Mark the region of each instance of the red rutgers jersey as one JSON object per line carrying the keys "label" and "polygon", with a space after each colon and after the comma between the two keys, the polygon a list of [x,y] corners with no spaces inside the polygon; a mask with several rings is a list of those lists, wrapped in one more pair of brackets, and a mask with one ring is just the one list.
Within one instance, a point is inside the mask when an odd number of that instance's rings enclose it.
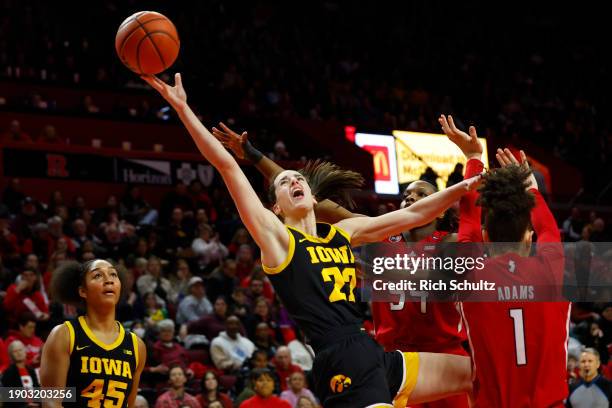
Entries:
{"label": "red rutgers jersey", "polygon": [[[411,296],[423,296],[421,301],[405,301],[404,293],[398,294],[396,303],[378,302],[372,302],[372,309],[376,340],[384,347],[386,351],[399,350],[406,352],[418,351],[429,352],[442,352],[456,354],[467,355],[461,345],[466,338],[462,325],[460,314],[454,302],[426,302],[426,293],[412,292]],[[426,256],[434,254],[436,244],[441,242],[448,233],[437,231],[431,235],[419,242],[416,252],[420,255],[422,253]],[[402,234],[388,238],[388,242],[395,243],[405,246],[406,242]]]}
{"label": "red rutgers jersey", "polygon": [[[564,256],[559,233],[555,220],[539,192],[534,189],[536,205],[531,214],[531,221],[538,238],[536,257],[522,257],[515,253],[508,253],[486,260],[483,269],[475,272],[475,281],[482,279],[496,282],[495,291],[491,293],[491,302],[463,302],[461,308],[471,348],[474,367],[474,389],[475,407],[521,408],[526,407],[562,407],[568,392],[566,372],[568,329],[570,306],[569,302],[535,302],[534,299],[558,299],[563,280]],[[482,235],[480,229],[480,207],[475,206],[477,194],[471,191],[461,199],[459,242],[482,242]],[[469,160],[466,178],[475,163]]]}

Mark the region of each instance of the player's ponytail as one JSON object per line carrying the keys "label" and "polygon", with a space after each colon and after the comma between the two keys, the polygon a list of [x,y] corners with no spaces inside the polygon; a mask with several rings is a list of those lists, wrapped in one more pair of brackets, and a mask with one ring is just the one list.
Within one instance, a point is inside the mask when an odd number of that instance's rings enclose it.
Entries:
{"label": "player's ponytail", "polygon": [[355,204],[353,199],[350,194],[364,185],[364,179],[362,175],[353,171],[343,169],[336,165],[329,162],[318,160],[307,162],[305,166],[298,171],[307,179],[313,195],[318,200],[331,199],[339,204],[350,208],[354,208]]}
{"label": "player's ponytail", "polygon": [[510,165],[490,172],[484,175],[484,181],[479,190],[480,195],[477,204],[483,207],[485,216],[484,225],[491,242],[520,242],[530,225],[530,213],[535,204],[535,199],[532,193],[526,191],[530,170],[514,165]]}

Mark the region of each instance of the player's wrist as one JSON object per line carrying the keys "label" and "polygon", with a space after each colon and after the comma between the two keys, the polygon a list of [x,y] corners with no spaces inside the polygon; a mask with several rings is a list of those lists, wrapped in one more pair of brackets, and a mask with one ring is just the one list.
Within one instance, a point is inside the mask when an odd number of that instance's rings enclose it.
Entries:
{"label": "player's wrist", "polygon": [[261,161],[263,157],[263,153],[262,153],[251,144],[250,141],[246,140],[246,141],[243,145],[244,155],[245,159],[249,161],[252,165],[259,163],[259,161]]}
{"label": "player's wrist", "polygon": [[480,152],[466,152],[465,155],[468,161],[469,160],[475,159],[481,161],[482,155],[482,153]]}

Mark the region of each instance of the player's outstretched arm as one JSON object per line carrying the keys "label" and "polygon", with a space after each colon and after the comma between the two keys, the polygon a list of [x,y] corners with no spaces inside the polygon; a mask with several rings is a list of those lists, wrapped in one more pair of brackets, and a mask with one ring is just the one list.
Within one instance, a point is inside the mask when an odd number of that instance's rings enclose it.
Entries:
{"label": "player's outstretched arm", "polygon": [[[43,347],[40,368],[40,383],[42,387],[48,387],[65,388],[70,362],[70,355],[71,347],[69,330],[65,323],[55,327],[51,332]],[[44,402],[42,407],[51,408],[60,407],[63,405],[58,400],[51,402]]]}
{"label": "player's outstretched arm", "polygon": [[[228,149],[232,151],[237,158],[245,160],[254,165],[263,176],[269,181],[273,180],[276,175],[285,170],[275,162],[261,153],[248,139],[248,133],[245,131],[239,134],[231,129],[221,122],[219,128],[213,127],[212,134]],[[329,199],[325,199],[315,205],[316,220],[333,224],[347,218],[362,217],[363,215],[354,213]]]}
{"label": "player's outstretched arm", "polygon": [[458,394],[466,393],[470,394],[472,391],[472,372],[471,361],[469,357],[448,354],[419,352],[419,370],[415,387],[408,399],[408,403],[416,404],[435,400]]}
{"label": "player's outstretched arm", "polygon": [[[459,147],[466,157],[467,161],[465,177],[469,178],[482,173],[484,166],[481,160],[483,149],[478,139],[478,135],[474,126],[469,127],[469,134],[460,130],[455,126],[454,121],[451,115],[446,116],[441,115],[439,120],[442,130],[453,143]],[[477,191],[471,191],[461,198],[460,205],[459,230],[457,236],[457,242],[482,242],[481,219],[481,208],[476,203],[478,196]]]}
{"label": "player's outstretched arm", "polygon": [[289,235],[283,224],[272,212],[265,208],[246,177],[233,157],[199,120],[187,103],[187,96],[182,84],[181,76],[178,72],[175,76],[175,86],[171,86],[154,76],[143,76],[142,78],[165,98],[175,110],[202,154],[220,173],[235,203],[241,218],[246,227],[262,251],[262,257],[267,265],[274,266],[281,264],[286,258],[289,245]]}
{"label": "player's outstretched arm", "polygon": [[371,242],[377,242],[387,237],[424,225],[433,221],[464,194],[476,188],[480,180],[480,176],[476,176],[422,199],[408,207],[375,217],[362,217],[346,219],[337,223],[338,227],[344,229],[351,237],[351,245],[356,246]]}

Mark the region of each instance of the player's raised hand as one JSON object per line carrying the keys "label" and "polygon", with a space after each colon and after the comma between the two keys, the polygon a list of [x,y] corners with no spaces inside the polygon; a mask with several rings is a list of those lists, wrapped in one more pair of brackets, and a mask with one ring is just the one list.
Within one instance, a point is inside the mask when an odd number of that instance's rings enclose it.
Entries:
{"label": "player's raised hand", "polygon": [[232,151],[237,158],[242,159],[246,159],[245,145],[248,141],[248,135],[246,131],[242,132],[242,134],[238,134],[225,125],[224,123],[220,122],[219,126],[222,130],[215,127],[212,128],[212,134],[227,148]]}
{"label": "player's raised hand", "polygon": [[482,155],[483,151],[482,145],[480,144],[475,126],[469,126],[469,134],[466,133],[458,129],[455,125],[451,115],[446,116],[442,114],[438,120],[441,126],[443,131],[451,141],[457,145],[462,151],[468,160],[472,158],[480,159]]}
{"label": "player's raised hand", "polygon": [[496,152],[496,158],[501,167],[505,167],[510,165],[514,165],[519,166],[530,172],[530,176],[528,180],[528,184],[526,188],[528,190],[532,188],[538,189],[537,182],[533,173],[530,168],[525,152],[522,150],[520,150],[520,163],[516,158],[512,152],[507,148],[502,149],[498,148]]}
{"label": "player's raised hand", "polygon": [[174,109],[177,110],[186,106],[187,102],[187,95],[183,87],[181,75],[180,73],[175,73],[175,85],[171,86],[154,75],[140,76],[145,81],[152,87],[159,92]]}

